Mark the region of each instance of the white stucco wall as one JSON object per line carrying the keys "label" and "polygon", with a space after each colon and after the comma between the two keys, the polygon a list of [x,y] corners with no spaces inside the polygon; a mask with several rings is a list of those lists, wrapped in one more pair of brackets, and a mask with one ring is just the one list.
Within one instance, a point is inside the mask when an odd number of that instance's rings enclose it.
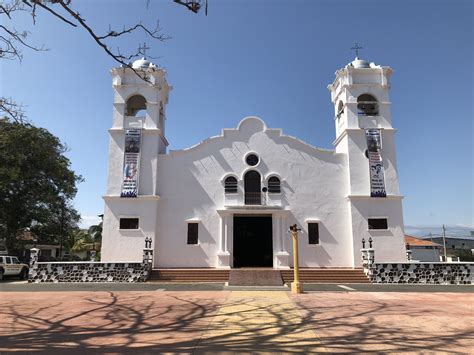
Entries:
{"label": "white stucco wall", "polygon": [[[391,125],[388,79],[392,71],[385,66],[371,69],[345,69],[337,72],[337,79],[329,87],[335,107],[342,100],[345,106],[344,112],[336,122],[335,150],[318,149],[295,138],[284,135],[281,130],[268,128],[262,120],[256,117],[248,117],[240,122],[237,128],[223,130],[221,134],[210,138],[188,149],[166,153],[165,127],[159,123],[159,105],[168,103],[169,88],[163,72],[153,72],[153,80],[159,85],[151,85],[139,81],[126,70],[114,70],[115,101],[109,148],[109,175],[105,203],[102,261],[141,261],[144,237],[152,237],[154,241],[154,267],[231,267],[233,250],[233,215],[271,215],[273,219],[273,266],[283,268],[292,265],[292,246],[288,226],[297,223],[301,228],[299,248],[300,262],[302,267],[361,266],[361,240],[373,238],[376,262],[400,262],[406,260],[403,228],[402,199],[399,189],[396,161],[395,132]],[[142,127],[142,139],[138,198],[120,198],[122,179],[125,129],[136,120]],[[367,146],[364,128],[381,128],[383,147],[381,153],[385,170],[386,198],[370,198],[369,162],[365,155]],[[250,170],[257,170],[262,176],[262,186],[267,186],[269,176],[278,176],[281,181],[281,194],[268,195],[267,206],[244,206],[244,174]],[[357,113],[357,96],[363,93],[371,93],[379,100],[379,116],[359,117]],[[147,115],[142,119],[124,117],[126,99],[135,94],[143,95],[147,101]],[[187,225],[190,221],[199,223],[199,241],[197,245],[187,245]],[[118,230],[120,217],[140,217],[139,230]],[[368,231],[367,218],[383,217],[388,219],[388,230]],[[309,245],[307,225],[310,221],[319,223],[320,245]],[[238,194],[225,195],[223,179],[230,174],[238,179]],[[244,159],[249,152],[257,154],[261,160],[257,166],[249,168]]]}
{"label": "white stucco wall", "polygon": [[[116,261],[126,261],[135,262],[142,261],[143,255],[144,241],[145,237],[150,237],[154,240],[156,229],[156,224],[157,206],[158,198],[146,197],[132,198],[104,197],[105,204],[103,226],[103,236],[101,254],[101,261],[105,262]],[[135,218],[139,217],[139,228],[135,230],[122,230],[118,227],[120,218]]]}
{"label": "white stucco wall", "polygon": [[[373,247],[375,251],[375,262],[406,262],[406,256],[403,223],[403,218],[401,206],[401,199],[397,197],[391,198],[371,198],[367,196],[358,196],[351,199],[351,217],[355,266],[359,266],[362,264],[360,250],[362,247],[362,238],[364,238],[367,244],[370,237],[373,241]],[[387,218],[388,222],[388,230],[369,230],[367,218]]]}
{"label": "white stucco wall", "polygon": [[[294,138],[282,135],[280,130],[268,129],[260,119],[252,117],[242,121],[238,129],[225,129],[222,136],[212,138],[190,149],[159,156],[158,191],[160,198],[158,205],[158,224],[155,260],[157,266],[165,267],[188,266],[216,266],[216,255],[219,245],[220,217],[215,210],[224,209],[224,190],[221,179],[230,172],[239,178],[239,189],[243,190],[243,175],[249,170],[257,170],[264,178],[275,173],[280,177],[282,184],[281,205],[287,212],[281,230],[286,239],[285,250],[291,254],[290,234],[285,233],[291,223],[303,226],[300,245],[301,266],[326,266],[330,265],[351,266],[352,262],[351,237],[348,228],[349,205],[344,199],[348,192],[345,188],[346,174],[346,157],[331,151],[314,148]],[[200,245],[186,245],[186,222],[190,219],[200,220]],[[320,219],[320,245],[308,245],[306,219]],[[259,155],[260,163],[255,167],[249,167],[244,160],[245,154],[251,151]],[[238,215],[244,215],[249,212],[242,210]],[[273,214],[262,209],[261,214]],[[228,251],[232,252],[231,240]]]}

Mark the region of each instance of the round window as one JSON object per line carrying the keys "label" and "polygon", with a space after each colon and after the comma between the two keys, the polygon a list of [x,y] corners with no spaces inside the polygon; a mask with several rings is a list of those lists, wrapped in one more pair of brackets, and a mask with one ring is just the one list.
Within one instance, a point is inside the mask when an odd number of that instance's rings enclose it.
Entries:
{"label": "round window", "polygon": [[259,160],[258,156],[254,154],[248,154],[246,158],[246,163],[251,166],[254,166],[258,164]]}

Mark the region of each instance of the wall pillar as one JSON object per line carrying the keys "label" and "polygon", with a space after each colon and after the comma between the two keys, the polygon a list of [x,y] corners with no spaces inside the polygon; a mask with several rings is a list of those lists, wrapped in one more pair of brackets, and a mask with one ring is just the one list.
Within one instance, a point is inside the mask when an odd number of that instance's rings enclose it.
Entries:
{"label": "wall pillar", "polygon": [[228,251],[229,239],[230,221],[231,215],[226,213],[221,215],[220,226],[220,241],[219,250],[217,254],[217,268],[226,268],[226,269],[230,268],[230,252]]}
{"label": "wall pillar", "polygon": [[361,251],[362,259],[362,263],[364,270],[364,272],[368,275],[370,275],[371,270],[373,266],[375,260],[375,256],[374,249],[372,248],[363,248],[359,251]]}
{"label": "wall pillar", "polygon": [[33,248],[29,250],[31,251],[30,252],[29,269],[28,282],[32,282],[32,279],[33,269],[37,270],[37,266],[39,255],[39,251],[41,251],[37,248]]}
{"label": "wall pillar", "polygon": [[284,235],[285,234],[284,221],[285,219],[283,214],[277,213],[273,213],[274,226],[275,238],[276,244],[274,248],[275,253],[274,256],[274,268],[281,269],[290,269],[289,262],[289,254],[286,249],[286,245]]}

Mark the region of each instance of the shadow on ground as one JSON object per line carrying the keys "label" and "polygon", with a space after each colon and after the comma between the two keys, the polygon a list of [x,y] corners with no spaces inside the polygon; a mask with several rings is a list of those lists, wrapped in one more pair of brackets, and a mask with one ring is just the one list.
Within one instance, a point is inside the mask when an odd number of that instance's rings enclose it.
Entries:
{"label": "shadow on ground", "polygon": [[[270,352],[303,353],[328,351],[332,353],[345,352],[355,353],[388,351],[393,352],[468,352],[473,345],[472,304],[464,294],[458,301],[451,299],[451,307],[459,310],[452,315],[457,318],[464,311],[464,318],[453,319],[445,313],[451,311],[445,300],[432,299],[421,308],[414,307],[403,298],[392,297],[385,300],[376,294],[360,293],[366,298],[342,297],[340,293],[307,294],[282,302],[264,302],[250,298],[233,299],[228,292],[132,292],[56,293],[8,293],[8,300],[2,297],[0,336],[0,352],[19,351],[58,353],[82,352],[135,353],[165,352],[184,353],[219,352]],[[297,304],[301,310],[295,310]]]}

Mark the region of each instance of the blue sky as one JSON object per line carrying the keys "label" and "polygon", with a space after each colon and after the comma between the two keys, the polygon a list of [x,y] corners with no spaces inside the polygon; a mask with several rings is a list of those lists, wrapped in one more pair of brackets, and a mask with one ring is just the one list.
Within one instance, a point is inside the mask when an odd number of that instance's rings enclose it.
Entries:
{"label": "blue sky", "polygon": [[[334,72],[352,60],[355,55],[350,49],[355,41],[362,44],[361,58],[394,68],[391,97],[394,128],[398,129],[397,138],[400,185],[404,200],[404,224],[411,226],[439,226],[443,224],[474,227],[473,194],[473,6],[471,1],[452,0],[438,1],[335,1],[271,0],[209,1],[209,16],[197,15],[167,0],[151,0],[147,10],[146,0],[83,1],[75,2],[88,23],[99,31],[106,31],[110,24],[118,28],[141,21],[152,26],[159,20],[164,33],[172,38],[165,42],[155,42],[141,33],[114,42],[123,52],[136,50],[139,42],[147,42],[155,62],[166,68],[169,83],[174,87],[167,110],[167,136],[171,149],[184,148],[220,132],[222,127],[234,127],[246,115],[259,115],[271,127],[280,127],[288,134],[320,147],[331,148],[335,135],[332,106],[327,86],[334,78]],[[103,210],[102,196],[106,188],[108,130],[112,117],[112,91],[109,70],[116,65],[82,30],[69,27],[48,15],[40,14],[34,27],[29,16],[14,16],[15,28],[31,30],[30,42],[50,48],[47,52],[24,51],[24,62],[2,61],[0,94],[12,97],[26,105],[29,118],[37,125],[45,127],[67,144],[73,169],[85,178],[75,200],[75,205],[88,222]]]}

